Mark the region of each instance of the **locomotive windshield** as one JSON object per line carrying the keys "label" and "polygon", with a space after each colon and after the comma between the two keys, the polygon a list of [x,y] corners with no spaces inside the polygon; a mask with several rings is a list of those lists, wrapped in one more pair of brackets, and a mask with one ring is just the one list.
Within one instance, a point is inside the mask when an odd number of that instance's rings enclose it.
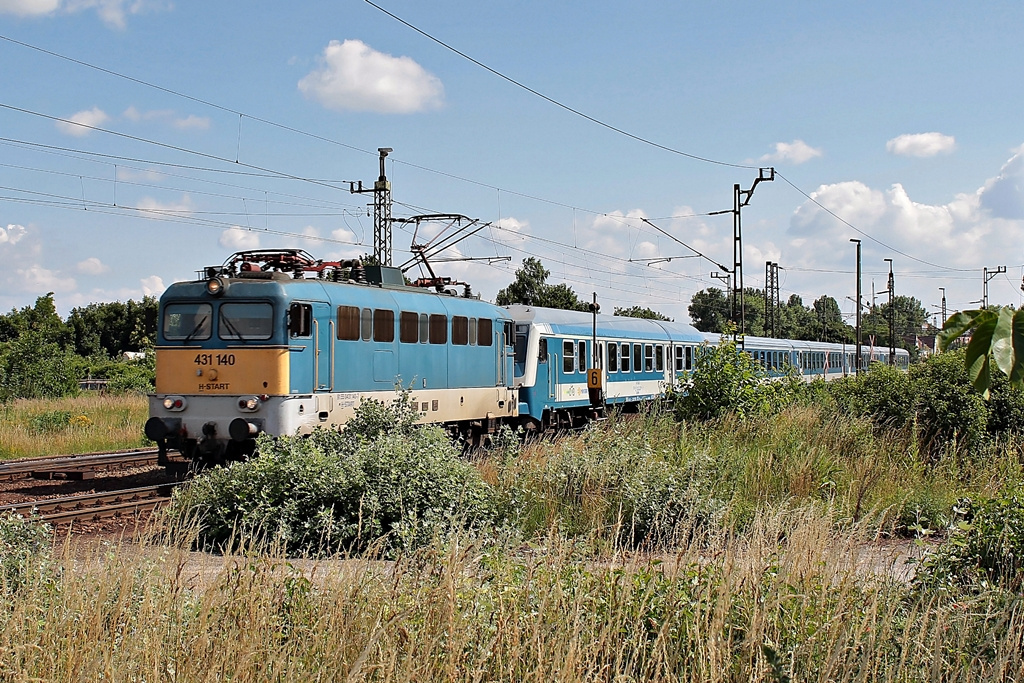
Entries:
{"label": "locomotive windshield", "polygon": [[219,310],[219,337],[224,340],[267,340],[273,335],[273,308],[270,303],[222,303]]}
{"label": "locomotive windshield", "polygon": [[169,340],[206,340],[210,338],[212,327],[212,306],[207,303],[172,303],[165,306],[163,313],[163,329],[164,337]]}

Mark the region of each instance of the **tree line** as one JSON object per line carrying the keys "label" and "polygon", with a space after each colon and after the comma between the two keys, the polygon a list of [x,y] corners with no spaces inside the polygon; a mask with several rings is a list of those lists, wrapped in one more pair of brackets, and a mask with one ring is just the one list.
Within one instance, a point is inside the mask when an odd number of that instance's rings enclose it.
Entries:
{"label": "tree line", "polygon": [[[152,348],[156,337],[158,302],[154,297],[145,297],[140,301],[95,303],[73,309],[65,321],[57,313],[52,292],[38,298],[35,304],[0,315],[0,404],[19,398],[52,398],[77,394],[80,379],[106,379],[111,391],[147,391],[152,388],[154,371]],[[126,352],[142,352],[143,358],[125,358]]]}

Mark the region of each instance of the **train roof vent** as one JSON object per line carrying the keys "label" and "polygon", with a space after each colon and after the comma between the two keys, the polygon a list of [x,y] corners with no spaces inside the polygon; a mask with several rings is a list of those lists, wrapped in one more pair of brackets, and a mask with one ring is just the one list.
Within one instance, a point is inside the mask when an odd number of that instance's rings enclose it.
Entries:
{"label": "train roof vent", "polygon": [[399,268],[384,266],[369,266],[364,266],[366,282],[370,284],[376,284],[385,287],[405,287],[405,279],[402,272]]}

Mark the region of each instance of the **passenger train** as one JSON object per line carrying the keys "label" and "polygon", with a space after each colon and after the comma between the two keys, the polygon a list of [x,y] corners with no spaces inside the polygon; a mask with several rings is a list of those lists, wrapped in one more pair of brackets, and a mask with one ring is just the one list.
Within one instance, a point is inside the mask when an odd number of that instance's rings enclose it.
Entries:
{"label": "passenger train", "polygon": [[[307,434],[318,427],[339,428],[347,422],[362,399],[392,400],[397,387],[406,388],[423,421],[442,424],[477,445],[504,423],[533,430],[576,425],[602,414],[606,406],[632,407],[663,395],[693,369],[702,346],[720,339],[686,324],[515,305],[502,307],[446,291],[408,285],[399,269],[348,262],[321,262],[300,250],[260,250],[235,253],[223,266],[207,268],[203,279],[171,285],[161,297],[156,358],[156,392],[150,396],[146,435],[157,443],[163,464],[172,449],[191,459],[218,464],[252,454],[257,434]],[[808,379],[844,376],[854,371],[854,347],[833,344],[747,337],[744,348],[772,374],[783,374],[795,367]],[[862,359],[888,362],[887,350],[875,350]],[[897,350],[896,364],[904,369],[910,360],[906,350]]]}

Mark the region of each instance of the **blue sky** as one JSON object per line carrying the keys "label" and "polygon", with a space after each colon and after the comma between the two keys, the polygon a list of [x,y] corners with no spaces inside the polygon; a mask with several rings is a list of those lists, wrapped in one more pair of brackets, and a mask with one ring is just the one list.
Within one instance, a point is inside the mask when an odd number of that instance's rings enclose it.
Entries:
{"label": "blue sky", "polygon": [[[641,217],[718,263],[733,265],[732,216],[705,214],[732,208],[734,183],[747,190],[763,165],[777,168],[777,180],[759,185],[743,214],[744,284],[763,288],[766,259],[780,263],[782,297],[832,295],[852,318],[856,237],[863,240],[864,292],[886,289],[887,258],[893,259],[897,293],[916,296],[933,311],[945,286],[949,310],[975,307],[983,292],[983,268],[1007,267],[989,283],[990,302],[1021,305],[1024,273],[1024,73],[1024,6],[1019,3],[758,3],[480,2],[379,0],[380,7],[500,73],[607,126],[585,119],[482,68],[361,0],[294,3],[251,2],[175,3],[152,0],[0,0],[0,311],[23,306],[52,290],[62,313],[86,303],[151,295],[242,248],[300,247],[321,258],[353,257],[373,250],[369,197],[350,194],[344,181],[376,179],[378,147],[393,147],[387,163],[397,216],[455,212],[493,224],[443,256],[511,256],[511,262],[455,262],[438,268],[491,300],[526,256],[540,257],[556,282],[567,282],[585,299],[595,290],[605,310],[640,303],[684,321],[690,296],[711,285],[714,266],[647,224]],[[395,259],[404,262],[412,235],[396,225]]]}

